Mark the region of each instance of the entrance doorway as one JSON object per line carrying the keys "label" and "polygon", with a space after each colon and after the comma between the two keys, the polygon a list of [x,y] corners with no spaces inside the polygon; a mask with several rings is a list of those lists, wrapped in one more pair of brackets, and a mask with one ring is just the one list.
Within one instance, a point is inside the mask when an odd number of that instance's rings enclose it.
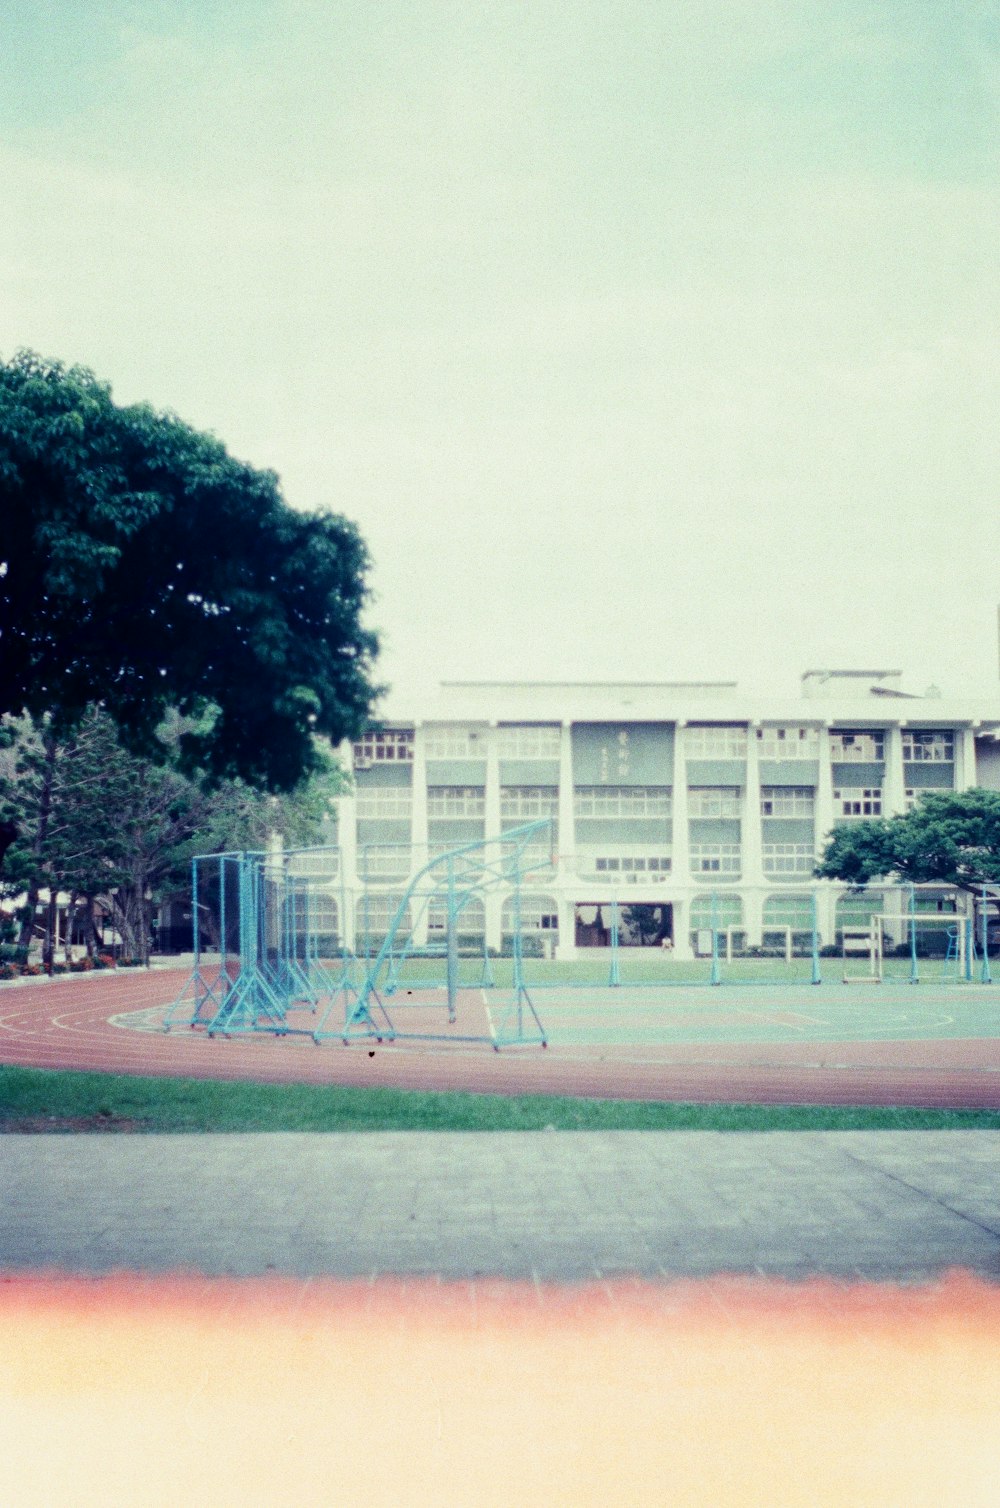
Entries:
{"label": "entrance doorway", "polygon": [[[624,904],[618,903],[618,942],[620,947],[640,947],[663,948],[664,944],[673,942],[673,912],[671,903],[634,903]],[[611,943],[611,929],[614,913],[613,903],[608,900],[597,903],[576,903],[575,908],[575,943],[577,947],[609,947]]]}

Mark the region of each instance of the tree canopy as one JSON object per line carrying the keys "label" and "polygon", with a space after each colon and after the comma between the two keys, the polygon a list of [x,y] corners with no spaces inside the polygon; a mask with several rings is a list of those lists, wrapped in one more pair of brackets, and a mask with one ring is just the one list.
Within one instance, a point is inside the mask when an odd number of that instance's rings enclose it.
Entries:
{"label": "tree canopy", "polygon": [[323,763],[314,735],[337,741],[362,729],[378,691],[371,679],[378,641],[360,623],[367,594],[368,553],[354,524],[336,514],[295,512],[283,499],[277,476],[232,458],[219,440],[146,405],[120,407],[93,373],[21,352],[0,369],[0,714],[49,716],[57,728],[74,726],[93,703],[107,709],[133,752],[162,758],[157,731],[170,707],[192,719],[181,738],[180,769],[276,791],[291,789]]}
{"label": "tree canopy", "polygon": [[831,834],[817,872],[818,877],[843,880],[860,887],[875,879],[892,878],[915,883],[943,882],[969,890],[1000,882],[1000,792],[973,789],[958,793],[928,791],[910,813],[883,819],[836,826]]}

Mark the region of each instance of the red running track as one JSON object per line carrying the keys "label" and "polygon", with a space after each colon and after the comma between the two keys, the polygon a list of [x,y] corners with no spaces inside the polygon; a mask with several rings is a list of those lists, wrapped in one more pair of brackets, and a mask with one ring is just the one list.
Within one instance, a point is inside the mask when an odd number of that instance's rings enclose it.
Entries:
{"label": "red running track", "polygon": [[[157,1028],[186,978],[182,971],[159,970],[148,973],[131,971],[0,986],[0,1063],[54,1069],[78,1069],[122,1074],[515,1094],[544,1094],[665,1101],[979,1108],[1000,1109],[1000,1039],[977,1039],[812,1043],[672,1043],[668,1045],[519,1047],[495,1053],[484,1043],[316,1044],[310,1036],[214,1038],[182,1026],[166,1033]],[[481,1027],[482,1007],[472,999],[459,1026]]]}

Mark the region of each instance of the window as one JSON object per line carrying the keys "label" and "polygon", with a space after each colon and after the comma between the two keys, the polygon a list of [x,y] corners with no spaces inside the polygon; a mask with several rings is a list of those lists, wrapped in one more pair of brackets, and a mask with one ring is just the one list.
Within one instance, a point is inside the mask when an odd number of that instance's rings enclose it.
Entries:
{"label": "window", "polygon": [[812,818],[814,814],[814,793],[811,787],[761,787],[761,816],[772,818]]}
{"label": "window", "polygon": [[762,845],[763,871],[769,875],[811,875],[815,865],[815,858],[813,846],[807,843],[777,843]]}
{"label": "window", "polygon": [[762,916],[764,929],[782,927],[788,927],[801,933],[811,933],[815,914],[812,894],[781,893],[767,897],[764,902]]}
{"label": "window", "polygon": [[884,758],[884,732],[831,730],[830,737],[831,761],[836,762],[881,762]]}
{"label": "window", "polygon": [[561,725],[538,725],[527,724],[500,726],[497,730],[498,756],[503,759],[559,759],[561,747]]}
{"label": "window", "polygon": [[[456,918],[456,932],[463,937],[482,937],[485,930],[485,913],[482,901],[474,898],[465,902],[458,911]],[[427,925],[429,934],[446,934],[448,921],[448,900],[442,896],[432,896],[427,903]]]}
{"label": "window", "polygon": [[574,797],[574,815],[579,818],[615,818],[670,817],[672,810],[671,791],[669,787],[642,786],[636,787],[596,786],[575,788]]}
{"label": "window", "polygon": [[671,869],[671,858],[667,856],[614,856],[602,857],[594,858],[593,865],[595,871],[601,873],[622,873],[626,874],[637,873],[669,873]]}
{"label": "window", "polygon": [[713,927],[720,929],[742,925],[742,899],[737,895],[728,894],[716,895],[703,894],[692,897],[690,908],[690,924],[693,934],[696,929],[709,929]]}
{"label": "window", "polygon": [[398,729],[364,733],[363,737],[353,744],[354,764],[356,768],[365,768],[373,763],[386,762],[413,762],[413,730]]}
{"label": "window", "polygon": [[485,795],[482,787],[439,786],[427,788],[427,814],[429,819],[483,818],[485,814]]}
{"label": "window", "polygon": [[690,817],[738,818],[740,814],[740,787],[690,787],[688,795],[688,811]]}
{"label": "window", "polygon": [[902,733],[903,755],[904,762],[954,762],[954,734],[950,732],[920,732],[904,729]]}
{"label": "window", "polygon": [[555,787],[505,786],[500,790],[500,814],[502,820],[528,821],[558,816],[558,791]]}
{"label": "window", "polygon": [[687,726],[683,733],[685,754],[689,758],[713,758],[742,759],[746,757],[747,739],[747,727],[728,725],[695,725]]}
{"label": "window", "polygon": [[540,930],[558,932],[558,913],[555,899],[551,896],[524,894],[520,898],[519,908],[512,897],[504,901],[502,910],[501,923],[503,932],[508,933],[513,930],[519,909],[521,930],[526,931]]}
{"label": "window", "polygon": [[430,725],[425,728],[424,739],[426,759],[462,759],[486,757],[486,741],[485,730],[456,725]]}
{"label": "window", "polygon": [[398,893],[376,893],[365,891],[361,897],[356,916],[356,949],[360,952],[365,952],[383,939],[391,930],[400,941],[412,931],[411,907],[403,895]]}
{"label": "window", "polygon": [[691,873],[696,876],[727,875],[739,875],[741,865],[739,844],[691,844],[689,852]]}
{"label": "window", "polygon": [[806,727],[761,727],[756,730],[759,757],[763,759],[779,760],[792,759],[817,759],[819,750],[819,729]]}
{"label": "window", "polygon": [[359,788],[356,799],[356,814],[359,819],[368,820],[410,820],[412,813],[412,791],[408,788],[388,787]]}
{"label": "window", "polygon": [[409,845],[366,845],[359,848],[357,859],[357,872],[361,879],[376,883],[403,879],[408,875],[411,865],[411,850]]}
{"label": "window", "polygon": [[312,850],[299,851],[290,855],[288,862],[288,873],[291,878],[314,882],[309,886],[312,894],[319,893],[317,887],[323,882],[337,877],[340,872],[340,852],[338,848],[325,847]]}
{"label": "window", "polygon": [[882,807],[881,801],[882,793],[880,788],[845,788],[834,790],[833,797],[838,816],[845,818],[872,817],[881,815]]}

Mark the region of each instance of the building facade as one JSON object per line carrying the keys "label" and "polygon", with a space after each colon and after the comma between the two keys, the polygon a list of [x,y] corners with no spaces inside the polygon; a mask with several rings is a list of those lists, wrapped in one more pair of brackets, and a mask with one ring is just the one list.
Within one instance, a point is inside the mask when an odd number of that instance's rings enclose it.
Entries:
{"label": "building facade", "polygon": [[[364,894],[364,927],[377,931],[398,903],[412,874],[433,854],[451,846],[499,837],[510,828],[541,818],[552,819],[557,860],[521,897],[522,927],[541,934],[547,950],[562,959],[605,942],[612,901],[644,919],[641,941],[687,957],[706,926],[737,928],[748,946],[758,945],[769,928],[809,928],[815,905],[821,937],[832,942],[852,903],[841,885],[815,881],[812,872],[833,824],[905,812],[928,790],[1000,789],[1000,697],[972,702],[903,692],[898,671],[811,671],[802,676],[800,696],[779,701],[746,696],[735,683],[552,684],[444,683],[437,703],[418,717],[390,717],[344,752],[353,774],[353,792],[339,802],[338,831],[344,882],[344,928],[352,944],[362,924],[355,898]],[[500,890],[486,895],[462,924],[497,949],[512,929],[511,898]],[[926,903],[954,910],[954,899],[941,892]]]}

